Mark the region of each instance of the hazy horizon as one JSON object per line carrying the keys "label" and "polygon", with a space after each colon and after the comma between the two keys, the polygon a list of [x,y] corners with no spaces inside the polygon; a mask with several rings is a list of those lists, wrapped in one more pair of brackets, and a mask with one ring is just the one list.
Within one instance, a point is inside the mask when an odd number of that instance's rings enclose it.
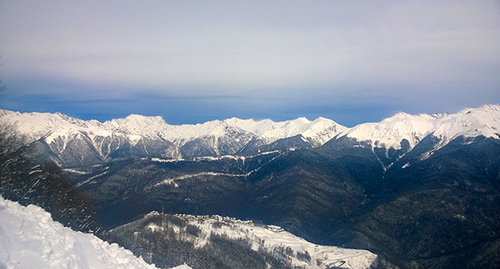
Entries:
{"label": "hazy horizon", "polygon": [[348,127],[367,122],[377,122],[400,111],[412,114],[456,112],[464,108],[500,103],[500,4],[496,1],[352,1],[339,3],[330,1],[240,1],[191,2],[177,1],[105,1],[52,1],[48,2],[0,0],[0,78],[8,88],[0,99],[0,108],[24,112],[59,112],[73,117],[103,121],[135,114],[161,116],[170,124],[191,124],[234,117],[281,121],[304,117],[313,120],[321,115]]}

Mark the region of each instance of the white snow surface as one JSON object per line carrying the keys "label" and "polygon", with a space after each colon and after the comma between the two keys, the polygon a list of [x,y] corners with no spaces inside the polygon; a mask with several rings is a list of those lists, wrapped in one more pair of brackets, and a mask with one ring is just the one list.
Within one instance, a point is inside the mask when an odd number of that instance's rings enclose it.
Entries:
{"label": "white snow surface", "polygon": [[467,138],[476,137],[482,135],[486,137],[491,137],[496,139],[500,139],[500,105],[485,105],[476,109],[467,108],[460,111],[458,113],[446,115],[440,118],[439,119],[433,131],[433,135],[441,139],[442,140],[441,144],[445,144],[459,136],[463,136]]}
{"label": "white snow surface", "polygon": [[[77,269],[126,268],[157,268],[153,265],[148,264],[141,258],[135,257],[131,252],[115,244],[110,244],[92,235],[74,231],[51,219],[51,215],[39,207],[32,205],[25,207],[17,203],[7,200],[0,196],[0,268],[11,269],[53,268],[58,269],[73,268]],[[180,269],[191,268],[184,265],[175,268]]]}
{"label": "white snow surface", "polygon": [[29,141],[37,140],[44,137],[47,142],[50,143],[57,137],[64,137],[69,138],[83,133],[92,136],[98,135],[103,136],[107,136],[111,135],[111,132],[103,127],[101,123],[95,120],[86,121],[64,115],[60,113],[39,113],[35,112],[31,113],[23,113],[1,110],[0,113],[1,120],[16,127],[19,132],[27,137]]}
{"label": "white snow surface", "polygon": [[434,127],[435,121],[434,117],[426,114],[416,115],[412,115],[404,113],[398,113],[392,117],[385,119],[378,123],[366,123],[358,125],[339,134],[338,137],[345,136],[352,138],[354,138],[359,141],[370,141],[372,146],[392,148],[400,148],[402,139],[408,139],[411,149],[422,139],[429,134]]}

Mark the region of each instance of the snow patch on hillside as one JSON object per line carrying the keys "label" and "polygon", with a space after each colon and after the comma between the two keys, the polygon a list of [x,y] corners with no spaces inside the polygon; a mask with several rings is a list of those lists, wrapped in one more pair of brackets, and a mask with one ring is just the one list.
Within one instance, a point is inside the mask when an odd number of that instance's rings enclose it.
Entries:
{"label": "snow patch on hillside", "polygon": [[[319,245],[311,243],[286,231],[280,227],[272,225],[267,225],[263,226],[254,224],[252,221],[243,221],[228,217],[214,216],[175,215],[186,220],[192,225],[199,227],[207,237],[207,238],[196,243],[199,247],[208,242],[208,236],[212,233],[227,236],[234,239],[243,238],[249,238],[252,244],[252,249],[257,250],[261,247],[268,249],[279,248],[287,248],[292,253],[291,257],[293,265],[305,268],[369,268],[378,256],[366,250],[352,249],[348,249],[332,246]],[[298,259],[300,254],[310,256],[310,260]]]}

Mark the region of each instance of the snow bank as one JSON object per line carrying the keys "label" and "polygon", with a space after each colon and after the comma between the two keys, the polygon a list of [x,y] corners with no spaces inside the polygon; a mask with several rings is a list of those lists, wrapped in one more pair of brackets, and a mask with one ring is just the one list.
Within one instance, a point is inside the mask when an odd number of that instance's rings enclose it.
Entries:
{"label": "snow bank", "polygon": [[[153,265],[149,265],[141,258],[137,258],[129,251],[115,244],[110,244],[92,235],[74,231],[51,219],[51,215],[39,207],[32,205],[25,207],[11,201],[6,200],[0,196],[0,268],[17,268],[21,269],[42,268],[138,268],[157,268]],[[177,268],[190,268],[184,265]]]}

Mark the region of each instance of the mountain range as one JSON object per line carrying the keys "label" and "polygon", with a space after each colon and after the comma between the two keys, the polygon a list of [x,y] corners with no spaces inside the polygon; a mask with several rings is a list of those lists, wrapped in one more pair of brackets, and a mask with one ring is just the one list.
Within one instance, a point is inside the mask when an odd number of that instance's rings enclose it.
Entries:
{"label": "mountain range", "polygon": [[101,123],[95,120],[86,121],[74,118],[58,113],[23,113],[0,110],[0,120],[12,125],[30,141],[38,141],[46,153],[58,163],[65,167],[99,164],[116,159],[139,157],[178,159],[203,156],[216,156],[236,154],[245,155],[276,149],[299,147],[316,148],[333,139],[352,138],[359,142],[367,142],[374,148],[381,148],[408,151],[412,149],[427,136],[432,135],[441,141],[434,150],[444,146],[457,137],[476,137],[480,135],[500,139],[500,105],[486,105],[475,109],[464,109],[454,114],[424,114],[414,115],[399,113],[378,123],[366,123],[350,128],[340,125],[332,120],[320,117],[313,121],[303,118],[280,122],[275,122],[268,119],[260,120],[231,118],[222,121],[217,120],[195,125],[169,125],[160,117],[153,117],[134,115]]}
{"label": "mountain range", "polygon": [[[137,232],[129,227],[143,227],[137,221],[153,211],[177,214],[226,216],[280,227],[315,244],[365,249],[377,254],[378,268],[498,268],[500,264],[500,120],[500,105],[485,105],[478,108],[469,108],[453,113],[411,115],[400,113],[376,123],[366,123],[348,128],[323,117],[312,121],[302,118],[283,122],[230,119],[194,125],[169,125],[162,118],[135,115],[105,122],[79,120],[57,113],[24,113],[0,111],[0,120],[16,128],[39,153],[40,161],[53,160],[76,180],[75,189],[87,195],[99,216],[101,225],[117,242],[128,243],[142,255],[150,246],[153,235],[145,233],[144,245],[128,240]],[[215,241],[227,247],[234,244],[215,236]],[[188,264],[194,268],[203,268],[194,264]],[[343,263],[336,263],[340,269]]]}

